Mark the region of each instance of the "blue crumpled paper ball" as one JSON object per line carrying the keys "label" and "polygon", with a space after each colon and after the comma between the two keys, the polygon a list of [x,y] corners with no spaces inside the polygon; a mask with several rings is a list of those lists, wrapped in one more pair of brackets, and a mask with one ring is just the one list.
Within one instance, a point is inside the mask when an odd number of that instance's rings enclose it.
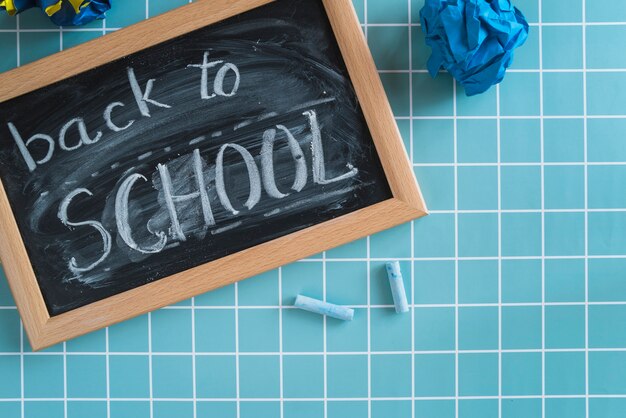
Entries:
{"label": "blue crumpled paper ball", "polygon": [[49,16],[53,23],[59,26],[80,26],[105,17],[105,12],[111,8],[110,0],[0,0],[0,10],[4,10],[11,16],[31,8],[39,7]]}
{"label": "blue crumpled paper ball", "polygon": [[515,49],[523,44],[527,39],[529,26],[523,14],[511,4],[511,0],[427,0],[420,12],[422,29],[426,36],[426,43],[433,49],[427,65],[430,76],[435,77],[441,68],[446,69],[463,85],[468,96],[482,93],[503,80],[507,68],[511,65]]}

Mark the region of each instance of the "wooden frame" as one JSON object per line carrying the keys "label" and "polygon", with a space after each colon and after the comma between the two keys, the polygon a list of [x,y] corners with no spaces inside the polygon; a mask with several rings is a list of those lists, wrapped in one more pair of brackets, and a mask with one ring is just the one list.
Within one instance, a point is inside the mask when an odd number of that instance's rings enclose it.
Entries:
{"label": "wooden frame", "polygon": [[[354,86],[393,195],[391,199],[188,270],[54,317],[50,318],[4,188],[0,180],[0,254],[9,283],[33,349],[38,350],[177,302],[383,230],[425,215],[426,208],[372,57],[350,0],[322,0]],[[271,2],[272,0],[203,0],[105,36],[101,38],[0,75],[0,103],[173,38]]]}

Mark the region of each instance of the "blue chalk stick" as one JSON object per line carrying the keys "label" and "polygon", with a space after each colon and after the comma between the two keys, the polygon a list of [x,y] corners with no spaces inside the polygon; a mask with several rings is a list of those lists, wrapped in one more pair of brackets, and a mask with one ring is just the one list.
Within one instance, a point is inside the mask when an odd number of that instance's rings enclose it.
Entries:
{"label": "blue chalk stick", "polygon": [[386,268],[394,301],[396,313],[404,313],[409,311],[409,308],[402,275],[399,262],[386,262]]}
{"label": "blue chalk stick", "polygon": [[332,304],[311,298],[302,295],[298,295],[295,302],[295,307],[314,313],[325,315],[338,319],[346,321],[352,321],[354,316],[354,309]]}

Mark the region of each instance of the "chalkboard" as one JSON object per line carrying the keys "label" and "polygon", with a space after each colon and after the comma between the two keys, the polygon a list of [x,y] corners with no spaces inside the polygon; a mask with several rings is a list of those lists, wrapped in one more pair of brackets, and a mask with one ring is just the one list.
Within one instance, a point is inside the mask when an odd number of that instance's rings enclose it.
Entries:
{"label": "chalkboard", "polygon": [[0,178],[49,316],[54,317],[168,277],[393,199],[393,193],[322,0],[278,0],[189,32],[0,103]]}

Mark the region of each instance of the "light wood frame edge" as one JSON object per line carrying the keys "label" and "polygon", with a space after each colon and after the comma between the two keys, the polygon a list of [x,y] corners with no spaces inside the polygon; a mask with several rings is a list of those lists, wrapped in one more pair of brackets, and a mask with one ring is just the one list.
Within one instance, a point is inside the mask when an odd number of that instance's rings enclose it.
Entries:
{"label": "light wood frame edge", "polygon": [[[37,351],[55,344],[189,298],[300,259],[426,215],[427,210],[369,49],[350,0],[322,0],[328,15],[362,108],[394,198],[211,262],[54,317],[49,316],[5,190],[0,180],[0,230],[3,234],[0,244],[0,258],[5,261],[4,268],[33,350]],[[82,72],[129,54],[270,2],[274,0],[203,0],[17,69],[0,76],[0,101],[4,101]],[[159,34],[146,42],[144,33]],[[33,78],[31,74],[46,74],[45,78]]]}

